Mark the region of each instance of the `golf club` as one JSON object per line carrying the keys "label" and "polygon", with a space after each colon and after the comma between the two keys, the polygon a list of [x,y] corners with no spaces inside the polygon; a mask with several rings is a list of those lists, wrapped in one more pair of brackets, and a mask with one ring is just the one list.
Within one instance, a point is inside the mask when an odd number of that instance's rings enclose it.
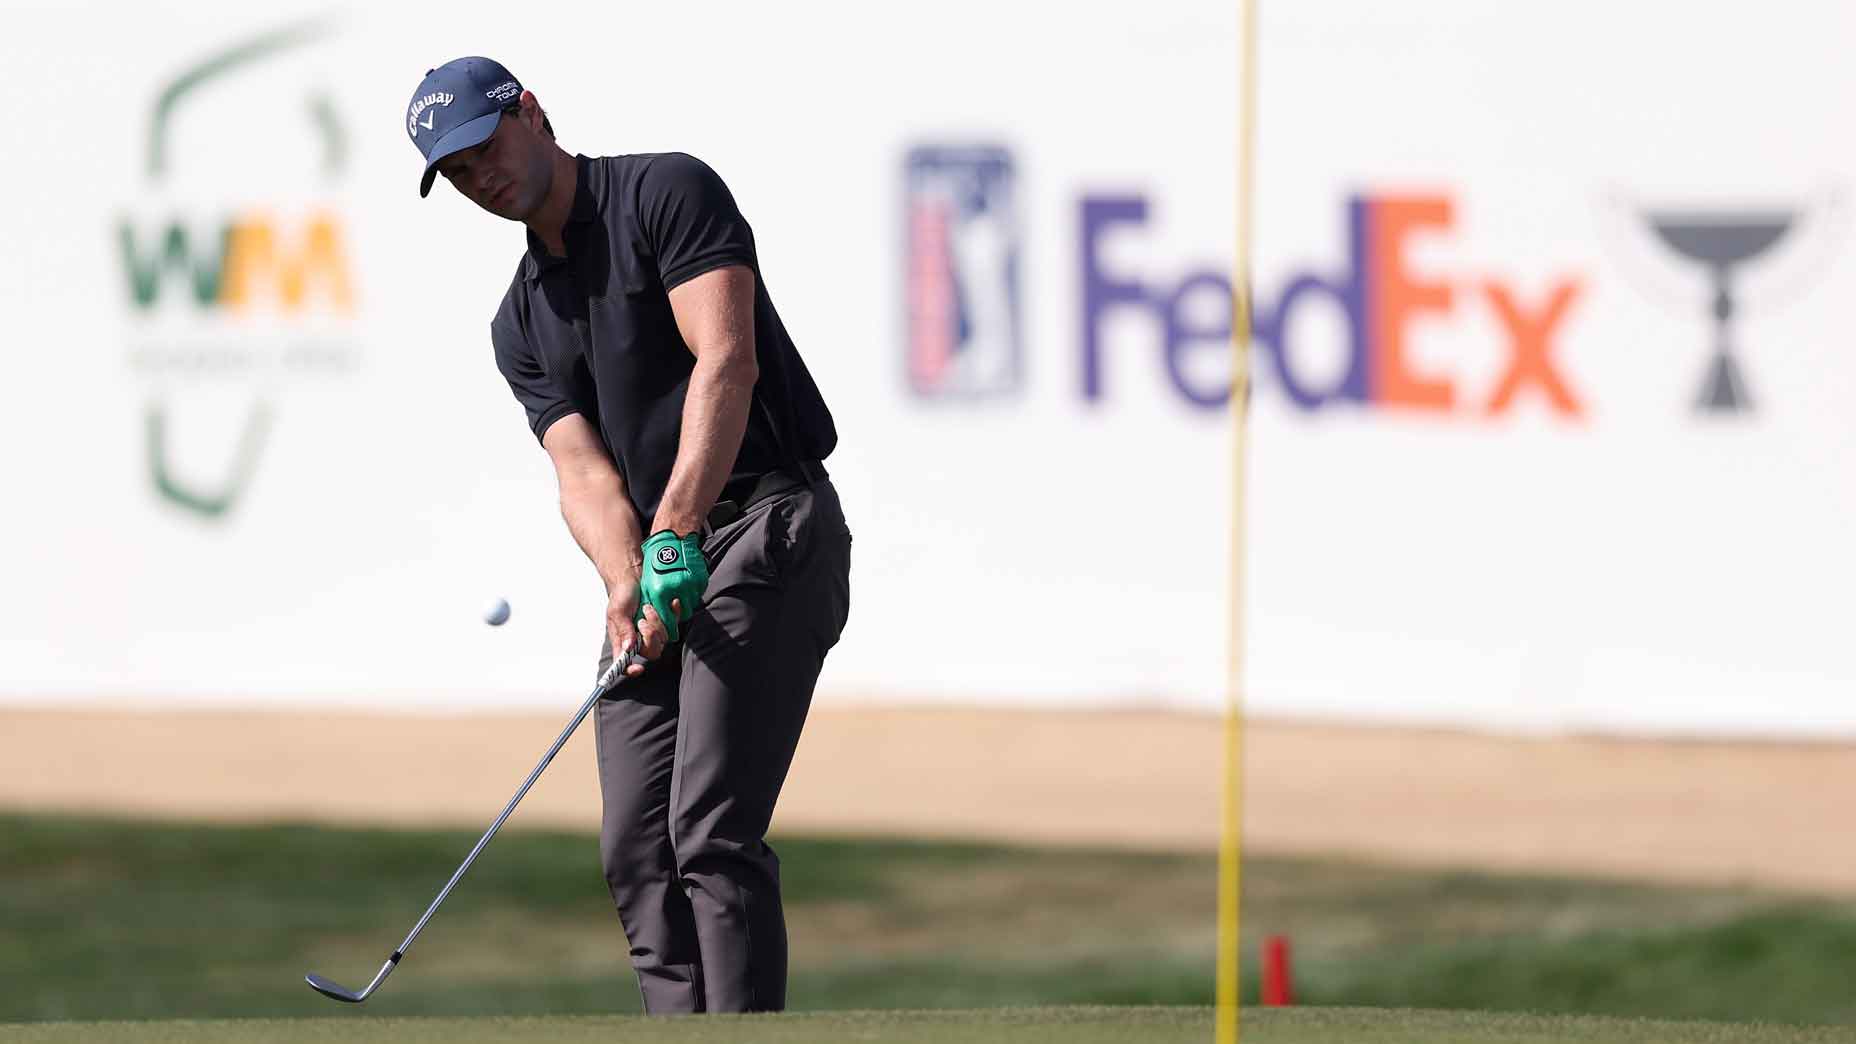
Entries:
{"label": "golf club", "polygon": [[604,694],[626,678],[624,671],[629,664],[644,664],[643,658],[633,653],[629,658],[617,657],[600,678],[596,686],[505,807],[475,845],[403,941],[393,952],[366,987],[356,992],[314,973],[306,974],[306,981],[311,988],[332,999],[349,1003],[362,1003],[384,982],[440,906],[565,743]]}

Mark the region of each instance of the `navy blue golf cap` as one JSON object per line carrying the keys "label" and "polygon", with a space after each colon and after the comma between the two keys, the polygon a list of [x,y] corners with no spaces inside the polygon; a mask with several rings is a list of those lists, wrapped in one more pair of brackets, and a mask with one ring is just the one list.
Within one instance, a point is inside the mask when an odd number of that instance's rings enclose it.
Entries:
{"label": "navy blue golf cap", "polygon": [[435,165],[444,157],[483,143],[495,132],[503,107],[519,99],[524,88],[504,66],[488,58],[472,56],[455,59],[427,72],[414,94],[407,113],[407,131],[414,144],[421,150],[426,162],[420,185],[421,198],[428,194],[436,174]]}

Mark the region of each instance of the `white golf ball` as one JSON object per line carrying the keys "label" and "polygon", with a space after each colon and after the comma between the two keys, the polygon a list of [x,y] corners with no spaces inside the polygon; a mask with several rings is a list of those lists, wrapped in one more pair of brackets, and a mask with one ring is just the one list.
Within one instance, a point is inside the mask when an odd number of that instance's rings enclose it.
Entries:
{"label": "white golf ball", "polygon": [[490,626],[501,626],[510,618],[511,607],[505,598],[496,598],[486,606],[483,613],[483,621]]}

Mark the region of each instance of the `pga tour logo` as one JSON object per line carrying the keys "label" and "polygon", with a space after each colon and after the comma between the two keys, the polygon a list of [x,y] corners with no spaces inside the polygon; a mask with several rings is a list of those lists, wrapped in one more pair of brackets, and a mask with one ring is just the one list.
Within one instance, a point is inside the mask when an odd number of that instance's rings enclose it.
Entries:
{"label": "pga tour logo", "polygon": [[1014,164],[1010,152],[999,146],[930,146],[912,148],[905,160],[907,351],[906,373],[909,389],[923,397],[980,397],[1015,393],[1021,388],[1023,368],[1019,262],[1021,251]]}

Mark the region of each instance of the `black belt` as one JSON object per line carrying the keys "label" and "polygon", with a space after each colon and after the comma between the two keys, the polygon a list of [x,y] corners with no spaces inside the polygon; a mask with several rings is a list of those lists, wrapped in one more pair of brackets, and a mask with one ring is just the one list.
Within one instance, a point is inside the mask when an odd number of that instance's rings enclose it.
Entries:
{"label": "black belt", "polygon": [[757,476],[750,476],[731,480],[724,488],[716,503],[707,516],[707,529],[712,532],[737,520],[755,505],[772,497],[803,487],[809,487],[826,480],[829,476],[822,462],[814,460],[801,462],[769,471]]}

